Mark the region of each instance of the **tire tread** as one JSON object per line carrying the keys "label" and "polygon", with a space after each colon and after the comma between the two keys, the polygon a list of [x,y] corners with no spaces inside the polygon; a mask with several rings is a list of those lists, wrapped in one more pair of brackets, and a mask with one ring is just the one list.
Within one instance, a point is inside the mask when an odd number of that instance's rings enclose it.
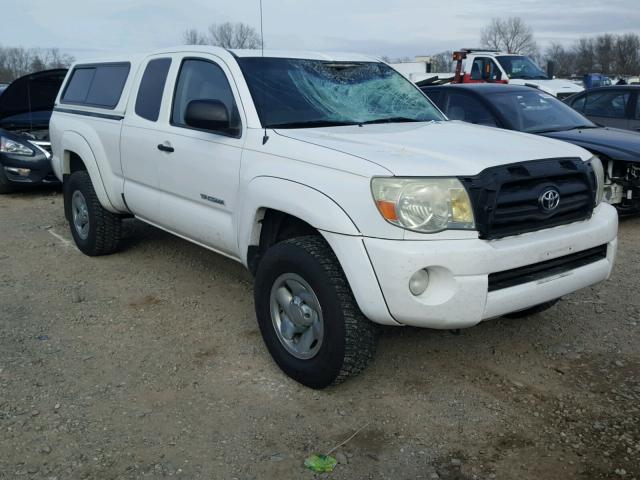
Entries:
{"label": "tire tread", "polygon": [[[89,175],[87,171],[77,171],[71,175],[68,182],[76,182],[81,186],[89,208],[95,217],[95,243],[82,251],[88,255],[95,256],[108,255],[118,250],[122,236],[122,221],[121,217],[103,208],[98,198]],[[70,226],[73,232],[74,227],[70,219]]]}
{"label": "tire tread", "polygon": [[378,331],[377,325],[366,318],[359,309],[347,280],[337,258],[332,250],[323,238],[318,236],[309,236],[295,237],[284,242],[302,249],[308,252],[320,263],[339,299],[345,322],[345,351],[344,360],[339,373],[333,382],[334,386],[341,383],[349,377],[354,376],[363,371],[374,357],[377,343]]}

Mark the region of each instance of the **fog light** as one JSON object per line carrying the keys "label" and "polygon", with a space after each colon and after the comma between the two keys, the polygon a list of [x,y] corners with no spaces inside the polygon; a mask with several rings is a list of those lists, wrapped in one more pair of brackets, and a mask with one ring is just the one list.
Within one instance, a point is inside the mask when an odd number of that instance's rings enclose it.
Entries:
{"label": "fog light", "polygon": [[24,177],[28,176],[31,172],[31,170],[26,168],[5,167],[5,171]]}
{"label": "fog light", "polygon": [[425,269],[421,269],[414,273],[411,277],[409,283],[409,289],[414,296],[418,296],[425,292],[427,288],[429,281],[429,277],[428,273]]}

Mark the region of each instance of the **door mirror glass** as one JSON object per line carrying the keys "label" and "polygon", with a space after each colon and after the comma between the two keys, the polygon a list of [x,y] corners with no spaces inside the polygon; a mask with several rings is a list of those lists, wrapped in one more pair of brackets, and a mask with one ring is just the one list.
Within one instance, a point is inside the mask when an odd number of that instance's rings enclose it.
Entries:
{"label": "door mirror glass", "polygon": [[205,100],[194,100],[189,102],[185,114],[185,123],[192,128],[215,131],[229,131],[231,127],[230,122],[229,113],[224,103],[218,100],[203,99]]}

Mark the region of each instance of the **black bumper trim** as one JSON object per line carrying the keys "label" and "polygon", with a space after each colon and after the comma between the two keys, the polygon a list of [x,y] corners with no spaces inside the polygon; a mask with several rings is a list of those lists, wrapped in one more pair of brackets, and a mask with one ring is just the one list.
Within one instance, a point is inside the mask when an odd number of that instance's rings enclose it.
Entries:
{"label": "black bumper trim", "polygon": [[605,244],[590,249],[542,262],[499,272],[491,273],[489,277],[488,290],[489,292],[515,286],[549,277],[569,271],[595,262],[606,258],[607,252],[607,245]]}

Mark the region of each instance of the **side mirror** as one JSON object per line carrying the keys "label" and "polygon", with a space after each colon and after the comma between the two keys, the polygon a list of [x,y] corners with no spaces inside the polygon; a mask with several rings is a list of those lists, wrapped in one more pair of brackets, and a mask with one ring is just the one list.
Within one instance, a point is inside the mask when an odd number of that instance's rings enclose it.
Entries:
{"label": "side mirror", "polygon": [[188,126],[199,129],[217,131],[231,131],[230,116],[225,104],[218,100],[204,100],[192,100],[188,105],[185,114],[185,122]]}

